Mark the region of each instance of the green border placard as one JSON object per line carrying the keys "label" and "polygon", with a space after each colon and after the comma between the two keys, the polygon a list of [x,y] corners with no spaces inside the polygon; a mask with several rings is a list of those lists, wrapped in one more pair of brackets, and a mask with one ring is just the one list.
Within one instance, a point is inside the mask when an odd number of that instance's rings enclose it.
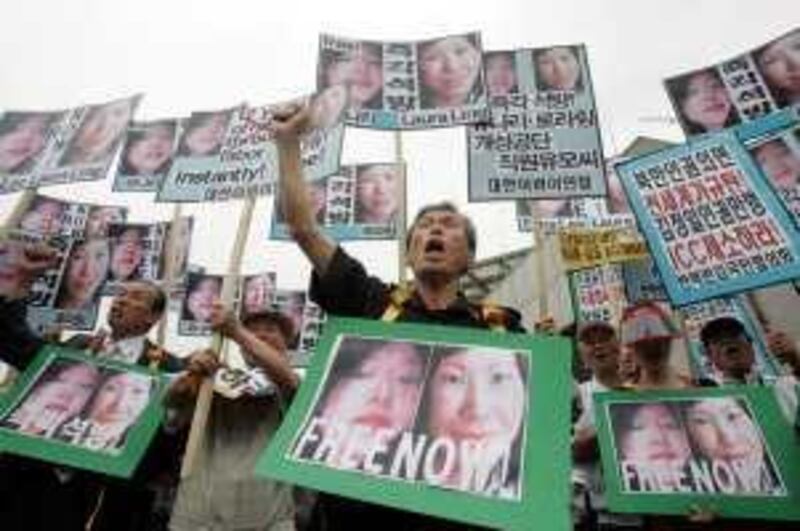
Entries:
{"label": "green border placard", "polygon": [[[644,513],[688,515],[692,507],[700,507],[722,517],[780,520],[800,520],[800,448],[789,424],[780,411],[771,388],[759,386],[731,386],[719,388],[702,388],[682,390],[634,392],[626,391],[599,393],[594,395],[604,479],[605,492],[610,510],[622,513]],[[749,494],[625,492],[616,457],[611,423],[609,419],[609,405],[623,403],[670,402],[715,397],[730,397],[745,400],[758,425],[772,459],[772,463],[786,490],[786,495],[780,496]]]}
{"label": "green border placard", "polygon": [[156,378],[156,389],[140,418],[127,434],[123,450],[117,456],[77,446],[66,442],[18,433],[11,428],[0,426],[0,451],[22,455],[50,462],[126,478],[131,476],[159,428],[163,414],[163,396],[166,390],[166,379],[159,373],[142,366],[126,364],[88,355],[82,351],[48,344],[41,349],[25,371],[19,375],[12,389],[0,398],[0,418],[4,418],[28,392],[31,386],[47,367],[56,360],[70,360],[86,362],[98,367],[146,374]]}
{"label": "green border placard", "polygon": [[[281,427],[257,463],[256,474],[356,499],[473,524],[510,529],[530,529],[571,530],[569,507],[570,491],[569,481],[570,459],[569,440],[570,420],[570,341],[562,338],[491,332],[460,327],[448,327],[330,317],[303,383]],[[338,338],[343,335],[512,349],[520,352],[529,359],[527,415],[523,437],[524,469],[522,479],[522,494],[519,500],[496,499],[427,485],[423,483],[371,476],[357,471],[349,471],[287,458],[294,442],[303,429],[308,412],[314,405]]]}

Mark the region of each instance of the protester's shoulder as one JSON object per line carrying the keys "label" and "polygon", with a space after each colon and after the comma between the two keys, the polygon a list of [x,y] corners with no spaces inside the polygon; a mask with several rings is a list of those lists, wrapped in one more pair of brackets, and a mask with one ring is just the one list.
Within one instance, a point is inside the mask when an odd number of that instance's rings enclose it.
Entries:
{"label": "protester's shoulder", "polygon": [[511,332],[522,333],[527,332],[522,325],[522,317],[520,312],[510,307],[504,306],[491,302],[471,303],[483,323],[490,329],[500,329]]}
{"label": "protester's shoulder", "polygon": [[83,333],[79,333],[70,337],[63,342],[64,346],[73,348],[82,349],[87,347],[92,337],[91,335]]}

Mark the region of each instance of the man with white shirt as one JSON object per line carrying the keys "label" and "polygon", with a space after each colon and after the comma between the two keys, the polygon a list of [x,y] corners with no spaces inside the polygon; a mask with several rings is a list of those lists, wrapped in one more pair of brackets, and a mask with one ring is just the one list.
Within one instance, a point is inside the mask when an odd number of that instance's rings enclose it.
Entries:
{"label": "man with white shirt", "polygon": [[166,297],[162,289],[153,283],[145,281],[134,281],[123,284],[113,299],[107,318],[108,330],[93,336],[82,334],[74,336],[67,341],[68,346],[87,349],[123,362],[148,365],[166,372],[176,372],[182,370],[185,364],[181,359],[174,356],[149,340],[147,335],[154,325],[162,318],[166,305]]}
{"label": "man with white shirt", "polygon": [[620,344],[615,330],[612,325],[604,321],[587,321],[579,326],[576,340],[578,352],[584,363],[591,370],[592,378],[577,385],[576,390],[579,415],[573,427],[572,453],[573,457],[572,483],[573,487],[573,518],[576,529],[590,529],[596,527],[606,529],[636,529],[642,524],[638,516],[614,514],[608,512],[603,494],[593,397],[594,393],[624,388],[624,384],[618,372],[618,363],[620,355]]}

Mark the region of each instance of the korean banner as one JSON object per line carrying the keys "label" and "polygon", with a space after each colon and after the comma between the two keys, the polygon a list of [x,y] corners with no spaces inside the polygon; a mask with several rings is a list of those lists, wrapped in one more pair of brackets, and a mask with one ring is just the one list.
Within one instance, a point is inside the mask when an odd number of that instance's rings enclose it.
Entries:
{"label": "korean banner", "polygon": [[[190,202],[221,201],[271,194],[278,175],[278,149],[271,136],[270,127],[276,106],[253,107],[242,105],[235,108],[211,112],[195,112],[184,122],[175,157],[156,197],[156,201]],[[344,129],[341,119],[347,104],[347,94],[343,87],[337,86],[294,103],[309,104],[311,111],[311,128],[301,141],[301,155],[306,179],[315,179],[338,172]]]}
{"label": "korean banner", "polygon": [[[314,214],[323,231],[338,241],[361,239],[395,239],[397,231],[396,223],[399,218],[398,210],[403,202],[402,194],[405,189],[404,182],[404,168],[403,164],[387,163],[372,163],[344,166],[339,174],[308,183],[314,209]],[[283,218],[277,195],[270,232],[271,239],[285,240],[290,238],[288,228]]]}
{"label": "korean banner", "polygon": [[647,249],[644,241],[639,233],[633,228],[611,228],[607,227],[594,229],[572,228],[567,228],[559,230],[559,237],[562,259],[567,270],[574,270],[592,267],[605,264],[641,259],[647,256]]}
{"label": "korean banner", "polygon": [[11,221],[11,225],[24,231],[39,234],[46,237],[57,236],[68,238],[82,238],[91,239],[107,237],[110,223],[123,223],[127,217],[127,208],[122,206],[79,203],[37,194],[31,198],[17,219]]}
{"label": "korean banner", "polygon": [[49,345],[43,348],[0,403],[0,450],[60,464],[121,477],[130,477],[159,427],[163,414],[161,403],[167,382],[157,373],[136,365],[118,363],[71,349]]}
{"label": "korean banner", "polygon": [[[330,318],[303,385],[280,429],[257,464],[256,474],[352,498],[469,523],[504,528],[568,529],[569,525],[568,502],[568,408],[554,408],[547,405],[569,401],[569,340],[562,338],[536,338],[520,334],[499,334],[462,328]],[[388,386],[396,389],[387,400],[375,400],[373,394]],[[465,400],[464,386],[483,394]],[[485,410],[480,416],[469,412],[478,402]]]}
{"label": "korean banner", "polygon": [[[721,63],[669,78],[665,82],[665,86],[680,123],[687,137],[698,135],[752,122],[769,115],[769,120],[759,122],[771,126],[783,123],[792,116],[791,107],[800,103],[800,80],[796,73],[796,51],[800,43],[800,27],[763,45]],[[754,129],[748,125],[740,129]]]}
{"label": "korean banner", "polygon": [[688,515],[692,506],[713,510],[717,517],[726,518],[757,518],[771,520],[800,520],[800,454],[790,424],[785,421],[770,388],[756,385],[671,391],[616,392],[595,394],[599,438],[608,508],[614,512]]}
{"label": "korean banner", "polygon": [[[518,232],[533,232],[535,227],[541,229],[544,235],[555,235],[563,228],[629,227],[635,227],[635,219],[630,214],[610,214],[602,199],[586,198],[579,199],[547,200],[519,200],[515,202]],[[534,218],[533,212],[534,207],[538,210],[540,218]]]}
{"label": "korean banner", "polygon": [[433,128],[488,121],[490,117],[483,75],[481,38],[479,33],[467,33],[414,42],[384,42],[357,40],[324,34],[320,36],[317,70],[317,90],[339,85],[348,87],[350,103],[346,119],[348,125],[371,128],[400,130]]}
{"label": "korean banner", "polygon": [[733,132],[720,132],[687,144],[623,162],[617,168],[634,212],[648,244],[672,303],[678,306],[722,296],[800,277],[800,240],[794,221],[767,182],[741,142]]}
{"label": "korean banner", "polygon": [[484,60],[493,121],[467,127],[469,191],[469,201],[533,198],[548,199],[606,195],[605,164],[586,50],[583,44],[521,50],[486,52]]}
{"label": "korean banner", "polygon": [[705,301],[685,306],[677,309],[682,318],[688,347],[690,366],[694,376],[698,379],[721,382],[721,377],[714,368],[708,352],[702,342],[700,334],[705,324],[717,318],[728,317],[735,319],[740,323],[753,349],[754,357],[754,373],[765,382],[776,379],[779,369],[775,360],[770,356],[766,341],[745,300],[742,296],[734,296]]}
{"label": "korean banner", "polygon": [[0,156],[0,193],[8,193],[30,188],[64,183],[104,179],[116,156],[118,148],[141,97],[135,96],[101,104],[85,106],[65,111],[43,112],[6,112],[0,118]]}
{"label": "korean banner", "polygon": [[621,264],[608,264],[575,271],[569,274],[572,298],[574,318],[577,323],[592,321],[606,321],[616,327],[620,320],[624,309],[627,305],[621,269]]}
{"label": "korean banner", "polygon": [[113,192],[156,192],[160,187],[162,181],[169,170],[178,145],[177,141],[180,135],[181,121],[176,119],[169,119],[147,122],[135,122],[129,127],[123,146],[113,185]]}

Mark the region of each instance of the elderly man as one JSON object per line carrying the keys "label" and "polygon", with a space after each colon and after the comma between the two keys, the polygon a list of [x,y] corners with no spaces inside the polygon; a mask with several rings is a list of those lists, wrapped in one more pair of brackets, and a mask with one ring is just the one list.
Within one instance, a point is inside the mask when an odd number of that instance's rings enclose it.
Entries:
{"label": "elderly man", "polygon": [[[407,233],[407,263],[413,271],[414,279],[409,285],[394,286],[368,275],[362,264],[350,256],[323,234],[317,224],[302,173],[299,137],[308,126],[309,110],[293,106],[278,114],[273,124],[273,132],[278,143],[281,172],[280,199],[283,213],[292,235],[313,266],[310,295],[326,312],[336,315],[459,326],[487,329],[523,332],[519,314],[511,309],[469,302],[459,290],[458,281],[474,260],[476,249],[475,230],[470,220],[449,202],[430,205],[420,210]],[[321,496],[318,514],[321,528],[329,530],[353,528],[354,522],[365,528],[396,529],[462,529],[461,525],[331,496]]]}
{"label": "elderly man", "polygon": [[[291,368],[287,354],[287,344],[294,336],[293,324],[290,318],[278,312],[266,311],[248,314],[241,323],[234,313],[218,302],[213,307],[210,321],[213,328],[239,345],[248,366],[246,370],[238,373],[227,367],[221,368],[245,383],[227,391],[229,396],[217,396],[212,404],[202,451],[206,454],[198,461],[203,464],[190,476],[182,480],[170,524],[172,531],[204,529],[254,529],[276,531],[294,531],[294,511],[291,486],[255,476],[254,470],[257,459],[277,428],[300,381]],[[176,402],[191,403],[201,381],[198,376],[214,372],[216,356],[205,351],[192,358],[199,370],[182,377],[172,389],[171,395],[184,394],[190,396],[172,397]]]}

